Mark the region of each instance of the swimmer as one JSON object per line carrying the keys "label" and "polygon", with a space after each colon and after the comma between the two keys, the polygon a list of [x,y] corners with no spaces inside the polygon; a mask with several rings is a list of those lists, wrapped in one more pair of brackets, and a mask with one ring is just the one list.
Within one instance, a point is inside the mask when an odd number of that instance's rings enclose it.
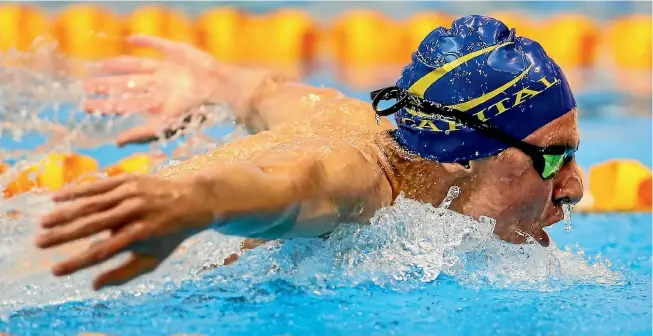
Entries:
{"label": "swimmer", "polygon": [[[109,236],[52,268],[54,274],[61,277],[103,262],[127,251],[132,257],[122,265],[95,278],[94,289],[122,284],[153,270],[188,237],[207,229],[251,239],[272,240],[322,236],[343,222],[367,224],[378,209],[390,206],[399,195],[426,203],[439,204],[453,185],[461,188],[461,195],[452,202],[450,209],[472,217],[487,216],[496,219],[495,234],[503,240],[518,244],[533,240],[546,247],[551,241],[543,229],[563,219],[562,205],[578,203],[583,194],[582,180],[574,156],[579,144],[576,103],[563,73],[537,42],[521,37],[496,19],[480,16],[465,16],[454,21],[450,28],[439,27],[426,36],[393,86],[371,93],[371,103],[351,98],[333,89],[313,87],[274,72],[226,65],[191,46],[149,36],[130,36],[130,43],[164,52],[166,60],[122,56],[102,62],[103,75],[87,79],[86,91],[108,95],[85,102],[85,109],[121,114],[131,110],[148,111],[161,116],[155,122],[122,133],[116,141],[121,145],[154,140],[159,128],[174,129],[168,118],[182,116],[207,104],[225,104],[253,134],[152,175],[128,175],[67,187],[51,195],[60,206],[40,219],[44,232],[35,239],[38,247],[46,249],[106,232]],[[394,115],[397,127],[386,119],[377,117]]]}

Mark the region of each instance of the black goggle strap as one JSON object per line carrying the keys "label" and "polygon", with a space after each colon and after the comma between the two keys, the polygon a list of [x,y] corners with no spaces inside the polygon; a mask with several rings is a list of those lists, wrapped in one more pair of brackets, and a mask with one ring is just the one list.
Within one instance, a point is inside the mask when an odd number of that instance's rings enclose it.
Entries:
{"label": "black goggle strap", "polygon": [[[532,157],[540,156],[544,149],[537,146],[526,143],[504,132],[497,127],[488,122],[483,122],[474,116],[444,106],[438,103],[431,102],[396,87],[389,87],[382,89],[376,90],[370,93],[372,100],[372,106],[378,116],[388,116],[397,112],[404,108],[410,108],[430,114],[436,117],[438,116],[445,121],[452,121],[470,127],[483,133],[487,136],[498,140],[509,146],[517,148]],[[378,110],[378,104],[384,100],[391,100],[396,98],[397,102],[391,106],[383,110]]]}

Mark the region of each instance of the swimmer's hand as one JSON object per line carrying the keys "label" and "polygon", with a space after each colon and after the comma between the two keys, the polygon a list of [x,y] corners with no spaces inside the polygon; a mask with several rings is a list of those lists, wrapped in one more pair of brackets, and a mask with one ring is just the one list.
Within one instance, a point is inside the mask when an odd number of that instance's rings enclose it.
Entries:
{"label": "swimmer's hand", "polygon": [[212,210],[206,208],[206,195],[187,178],[172,179],[168,180],[153,176],[139,175],[124,175],[105,180],[67,187],[53,194],[53,200],[58,203],[70,201],[41,218],[41,226],[47,230],[36,238],[36,244],[41,248],[50,248],[107,231],[111,233],[109,237],[93,244],[85,251],[54,266],[52,271],[57,276],[64,276],[101,263],[123,252],[129,252],[132,258],[117,268],[104,273],[95,279],[93,286],[96,290],[106,286],[116,286],[121,285],[139,276],[152,271],[164,260],[189,236],[203,230],[205,226],[213,220]]}
{"label": "swimmer's hand", "polygon": [[164,55],[164,59],[130,56],[123,56],[104,60],[99,65],[99,73],[84,80],[84,90],[89,95],[101,95],[100,98],[86,99],[83,104],[85,111],[113,114],[121,114],[137,112],[151,113],[151,121],[145,124],[126,131],[117,137],[117,144],[121,146],[131,143],[141,143],[156,140],[160,134],[177,130],[191,117],[201,114],[202,105],[216,103],[216,90],[223,91],[226,85],[222,79],[228,72],[229,66],[220,63],[211,55],[188,44],[172,41],[152,36],[136,35],[128,38],[128,42],[134,46],[154,49]]}

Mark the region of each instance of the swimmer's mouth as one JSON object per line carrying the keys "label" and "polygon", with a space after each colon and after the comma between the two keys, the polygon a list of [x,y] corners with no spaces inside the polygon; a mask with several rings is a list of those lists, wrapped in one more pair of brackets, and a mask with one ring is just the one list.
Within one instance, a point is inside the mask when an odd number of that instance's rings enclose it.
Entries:
{"label": "swimmer's mouth", "polygon": [[563,220],[564,218],[564,216],[562,210],[557,210],[554,214],[550,215],[544,223],[543,228],[546,227],[551,226]]}

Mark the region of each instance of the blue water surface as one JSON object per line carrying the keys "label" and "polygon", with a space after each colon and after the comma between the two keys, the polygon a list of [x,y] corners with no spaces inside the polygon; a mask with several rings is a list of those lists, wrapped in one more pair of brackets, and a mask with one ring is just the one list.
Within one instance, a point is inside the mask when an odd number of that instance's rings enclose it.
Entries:
{"label": "blue water surface", "polygon": [[[540,335],[650,335],[652,330],[651,293],[651,214],[602,214],[586,215],[574,214],[572,231],[566,233],[562,224],[551,228],[550,234],[559,247],[580,247],[588,258],[600,254],[612,263],[611,269],[624,273],[625,283],[617,285],[581,285],[550,292],[509,289],[475,288],[459,284],[456,279],[442,275],[435,281],[417,284],[409,287],[376,285],[371,282],[334,288],[329,293],[315,292],[283,280],[225,283],[224,277],[241,265],[228,266],[218,272],[209,272],[198,280],[186,281],[179,286],[169,285],[138,295],[128,293],[108,301],[87,300],[48,305],[44,307],[24,307],[0,322],[0,330],[17,335],[68,335],[84,331],[92,331],[120,335],[168,335],[181,332],[215,335]],[[614,158],[634,158],[651,167],[651,118],[613,115],[586,117],[580,119],[582,146],[577,158],[583,167]],[[95,149],[82,151],[97,158],[103,166],[133,152],[148,150],[148,146],[132,146],[122,149],[108,145]],[[3,147],[20,146],[35,146],[40,140],[34,136],[17,144],[3,137]],[[364,92],[349,92],[363,98]],[[223,133],[228,130],[222,129],[214,132]]]}
{"label": "blue water surface", "polygon": [[213,335],[430,335],[651,335],[651,215],[608,215],[576,215],[572,232],[566,232],[559,226],[550,231],[559,246],[579,244],[588,256],[600,253],[613,261],[613,269],[621,270],[627,278],[627,284],[611,287],[594,285],[576,287],[558,292],[542,292],[489,289],[472,289],[458,284],[453,278],[441,277],[431,283],[424,283],[408,291],[363,284],[349,288],[341,288],[328,295],[311,294],[283,281],[258,283],[248,290],[253,296],[246,295],[220,282],[216,284],[210,276],[200,281],[184,283],[180,288],[163,288],[138,297],[130,294],[108,302],[71,302],[39,308],[26,308],[15,313],[6,321],[0,322],[0,330],[6,330],[18,335],[66,335],[80,331],[98,331],[118,335],[169,335],[180,331]]}

